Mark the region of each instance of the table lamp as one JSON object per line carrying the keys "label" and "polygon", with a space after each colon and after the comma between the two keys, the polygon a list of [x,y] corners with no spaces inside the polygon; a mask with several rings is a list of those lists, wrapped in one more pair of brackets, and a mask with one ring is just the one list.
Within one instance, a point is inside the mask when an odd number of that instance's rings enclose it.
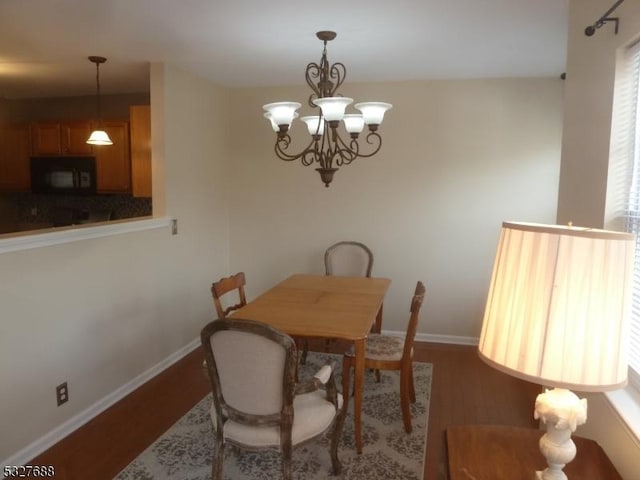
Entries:
{"label": "table lamp", "polygon": [[635,241],[633,234],[578,227],[505,222],[502,226],[485,312],[479,344],[479,356],[491,366],[510,375],[554,389],[538,394],[533,415],[546,425],[546,431],[538,443],[548,465],[547,469],[535,473],[535,479],[552,480],[568,479],[562,468],[575,457],[576,447],[570,436],[577,427],[587,421],[587,401],[576,396],[570,389],[586,392],[596,392],[619,389],[627,383],[627,347]]}

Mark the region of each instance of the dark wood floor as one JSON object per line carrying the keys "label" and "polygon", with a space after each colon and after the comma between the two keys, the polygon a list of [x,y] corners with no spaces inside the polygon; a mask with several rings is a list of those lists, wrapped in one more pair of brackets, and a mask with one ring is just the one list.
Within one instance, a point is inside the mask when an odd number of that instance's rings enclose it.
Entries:
{"label": "dark wood floor", "polygon": [[[32,461],[31,465],[54,465],[56,470],[56,478],[62,480],[111,479],[179,418],[209,392],[209,386],[202,372],[202,354],[198,349]],[[450,425],[475,424],[499,424],[536,427],[532,413],[535,397],[540,390],[538,386],[512,378],[489,367],[479,360],[474,347],[426,343],[417,343],[415,349],[415,360],[434,363],[424,480],[437,480],[446,466],[445,429]]]}

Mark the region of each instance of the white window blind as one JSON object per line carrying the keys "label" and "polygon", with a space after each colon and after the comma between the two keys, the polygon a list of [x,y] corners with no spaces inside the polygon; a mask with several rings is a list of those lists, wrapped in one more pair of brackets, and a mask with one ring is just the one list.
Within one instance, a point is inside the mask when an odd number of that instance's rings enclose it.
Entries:
{"label": "white window blind", "polygon": [[632,320],[630,340],[629,377],[632,385],[640,391],[640,104],[640,42],[623,52],[618,62],[612,131],[607,200],[608,221],[607,227],[625,230],[636,234],[636,259],[634,269],[632,303]]}

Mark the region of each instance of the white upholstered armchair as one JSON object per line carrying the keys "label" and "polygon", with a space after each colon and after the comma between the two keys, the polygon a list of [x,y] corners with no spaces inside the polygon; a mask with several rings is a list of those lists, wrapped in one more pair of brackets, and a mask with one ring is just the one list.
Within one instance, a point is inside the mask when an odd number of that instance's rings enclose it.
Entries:
{"label": "white upholstered armchair", "polygon": [[292,478],[291,465],[292,447],[316,437],[333,427],[330,445],[330,455],[334,474],[339,474],[341,467],[337,454],[344,418],[342,395],[337,392],[331,366],[325,366],[307,383],[296,383],[297,353],[295,343],[292,338],[272,327],[256,321],[235,318],[214,320],[200,332],[213,394],[211,413],[214,431],[216,451],[212,470],[213,480],[222,480],[224,452],[227,443],[251,450],[268,449],[280,451],[282,456],[283,479],[288,480]]}

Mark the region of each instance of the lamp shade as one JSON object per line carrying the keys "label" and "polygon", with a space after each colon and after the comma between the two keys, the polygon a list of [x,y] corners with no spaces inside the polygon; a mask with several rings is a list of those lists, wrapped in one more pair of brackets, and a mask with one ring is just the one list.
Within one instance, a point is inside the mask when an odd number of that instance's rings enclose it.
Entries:
{"label": "lamp shade", "polygon": [[263,106],[263,109],[269,113],[270,115],[269,119],[277,125],[290,125],[295,117],[296,110],[301,107],[301,104],[297,102],[275,102]]}
{"label": "lamp shade", "polygon": [[355,108],[361,111],[364,119],[364,122],[368,125],[380,125],[382,122],[386,111],[392,108],[391,104],[383,102],[362,102],[355,105]]}
{"label": "lamp shade", "polygon": [[112,140],[109,137],[106,131],[102,130],[94,130],[90,135],[86,142],[87,144],[96,145],[100,145],[104,146],[113,144]]}
{"label": "lamp shade", "polygon": [[364,128],[364,117],[360,114],[344,114],[343,120],[345,125],[345,129],[350,133],[360,133]]}
{"label": "lamp shade", "polygon": [[[272,128],[274,132],[278,132],[280,129],[278,125],[273,121],[272,114],[271,112],[267,111],[268,112],[264,112],[263,116],[269,121]],[[296,112],[294,112],[293,120],[294,119],[296,118],[300,115]],[[291,126],[290,125],[289,130],[291,130]]]}
{"label": "lamp shade", "polygon": [[539,384],[582,391],[605,391],[623,387],[627,380],[627,341],[629,334],[630,307],[635,238],[632,234],[585,228],[504,222],[502,228],[489,291],[479,345],[480,357],[495,368],[511,375]]}
{"label": "lamp shade", "polygon": [[325,97],[323,98],[318,98],[313,100],[313,103],[321,108],[322,114],[326,121],[341,121],[344,115],[346,107],[353,102],[353,99],[346,97]]}
{"label": "lamp shade", "polygon": [[301,119],[307,126],[308,131],[310,135],[314,136],[315,135],[324,135],[324,120],[319,116],[306,116],[301,118]]}

